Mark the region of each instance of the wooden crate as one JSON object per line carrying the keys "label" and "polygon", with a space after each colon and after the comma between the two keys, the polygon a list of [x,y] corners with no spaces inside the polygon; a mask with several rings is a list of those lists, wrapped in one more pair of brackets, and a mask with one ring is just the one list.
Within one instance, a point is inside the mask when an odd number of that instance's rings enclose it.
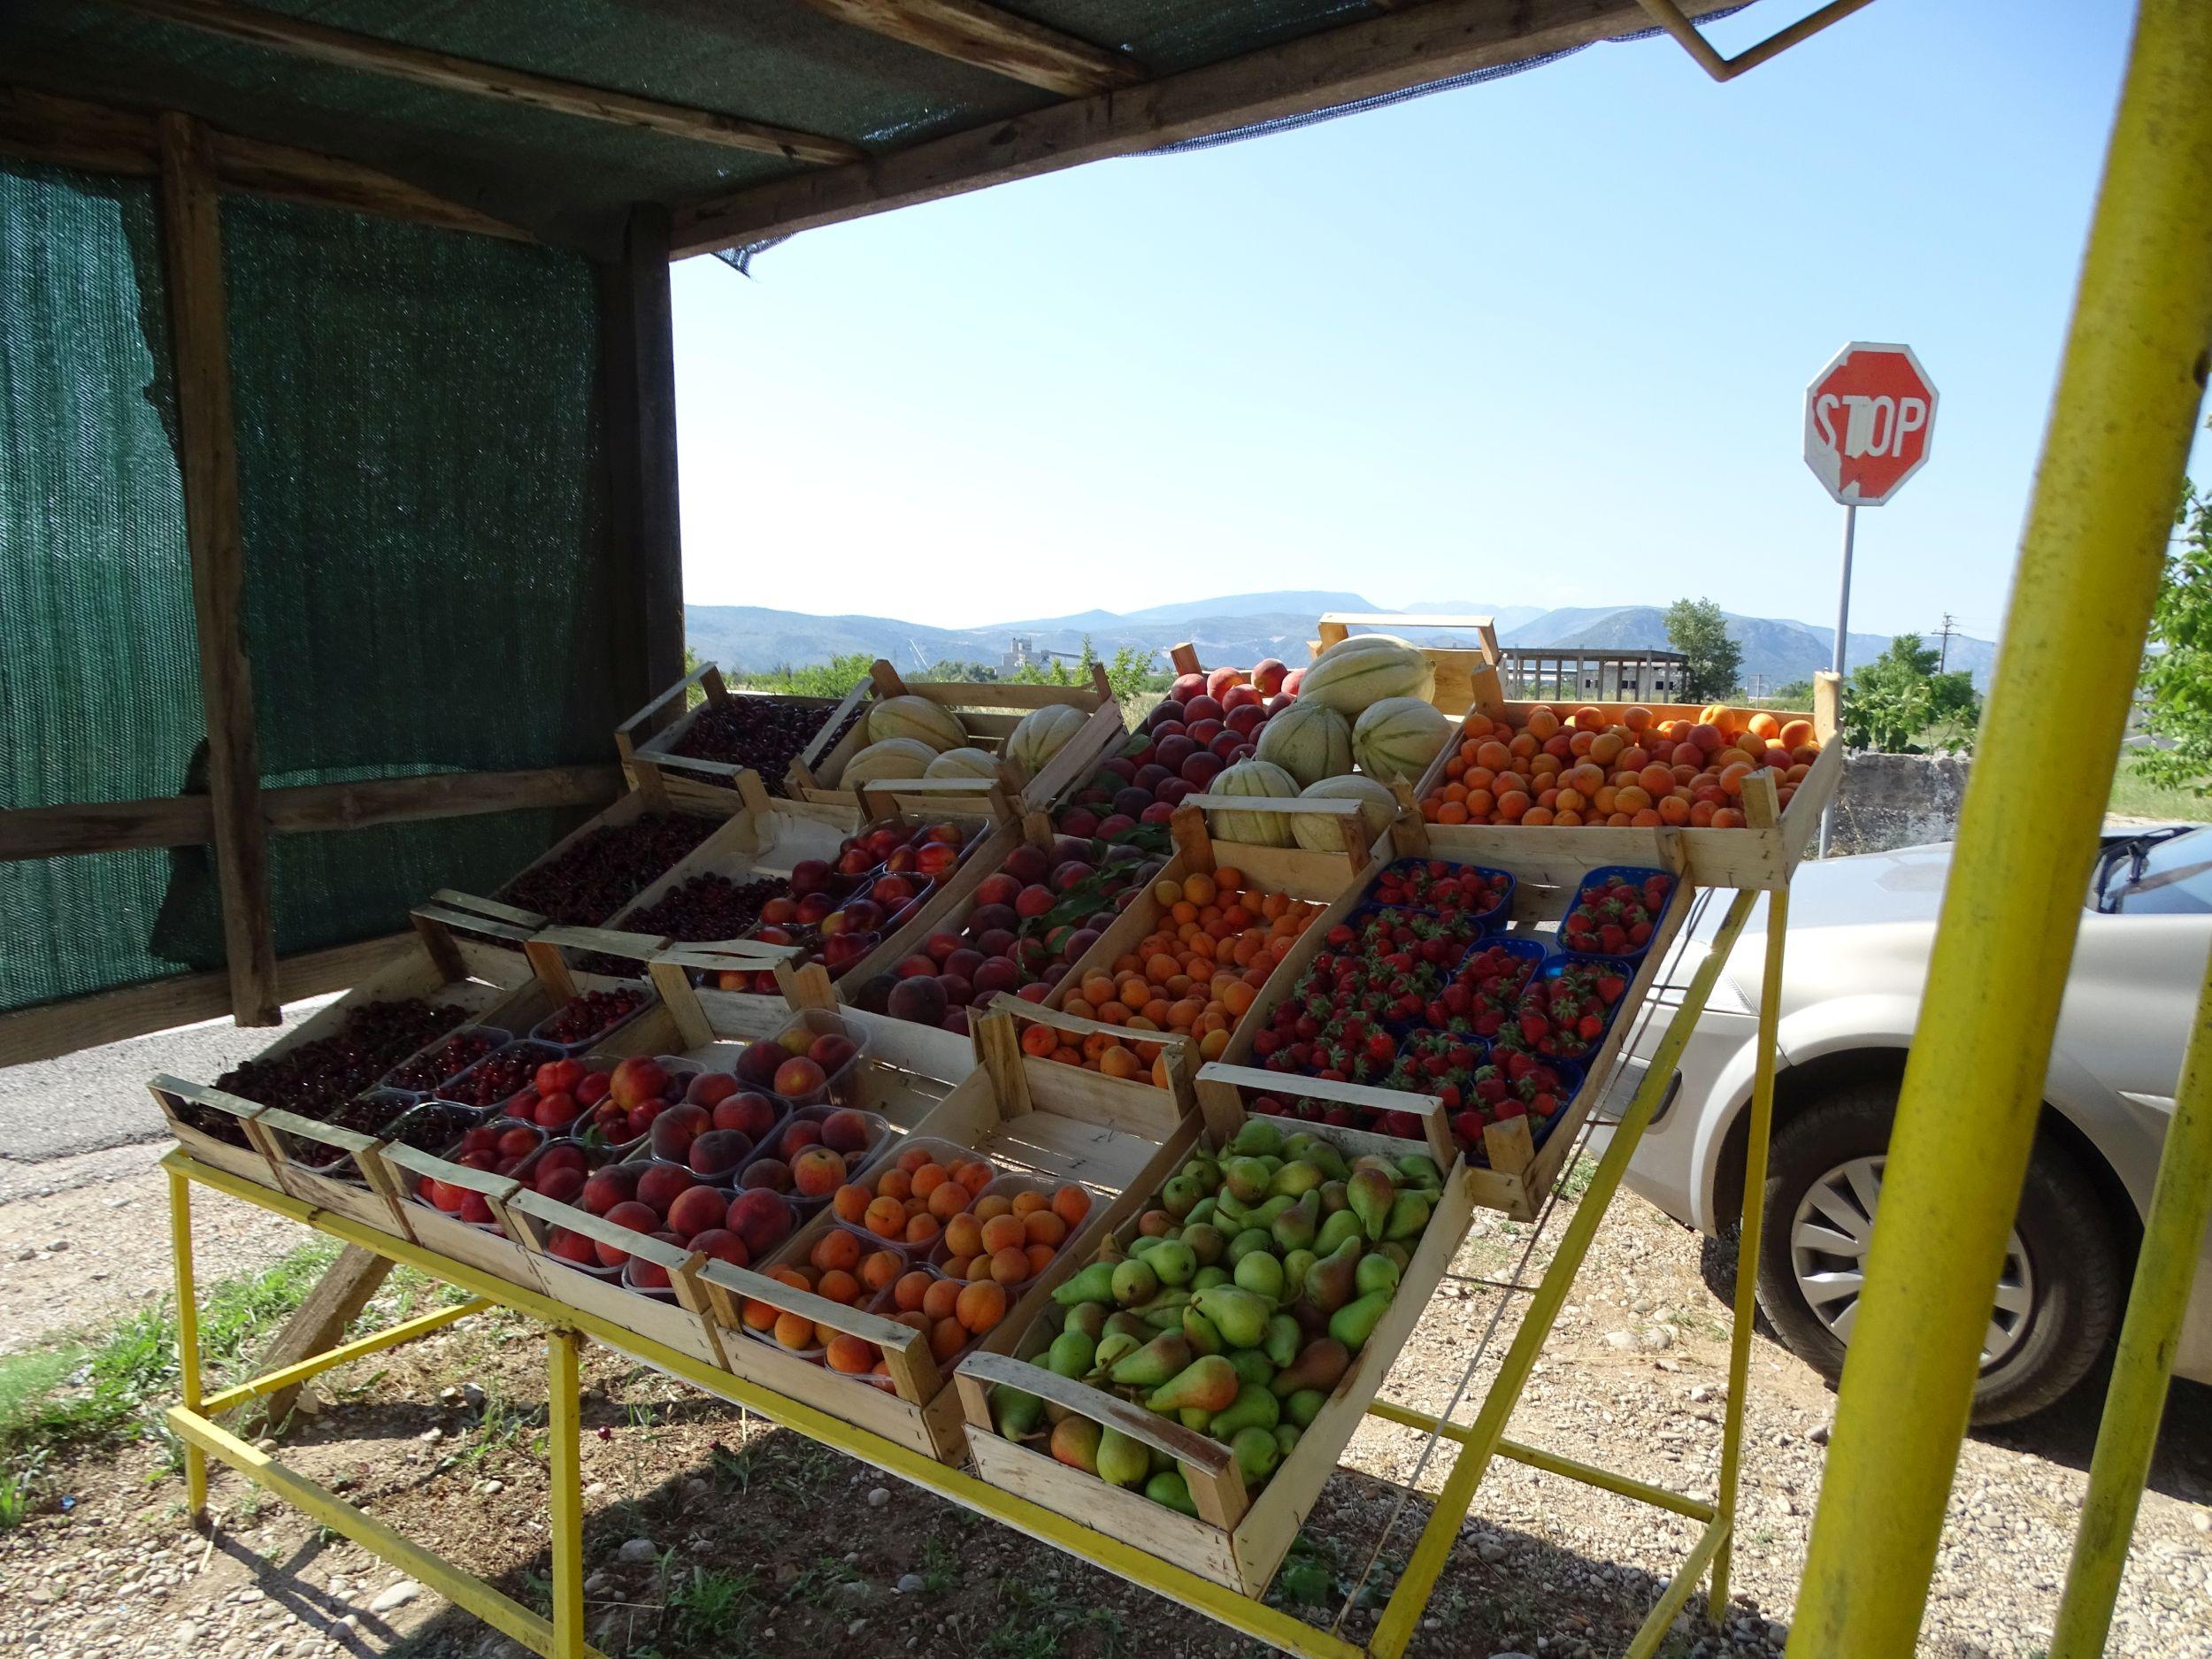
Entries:
{"label": "wooden crate", "polygon": [[[618,752],[634,788],[651,801],[666,805],[716,805],[749,776],[767,793],[796,802],[815,781],[812,767],[820,761],[841,723],[869,693],[872,681],[863,678],[841,700],[729,689],[715,664],[703,664],[618,726],[614,736]],[[677,752],[702,710],[691,709],[663,729],[641,736],[641,732],[671,703],[687,695],[695,685],[705,695],[701,708],[750,698],[765,698],[818,711],[819,724],[812,740],[780,777],[762,778],[750,768],[687,756]]]}
{"label": "wooden crate", "polygon": [[[549,1289],[537,1264],[539,1259],[504,1216],[503,1206],[519,1188],[516,1179],[459,1165],[411,1147],[387,1143],[365,1155],[369,1165],[385,1170],[379,1180],[388,1181],[398,1194],[396,1211],[407,1236],[420,1248],[534,1292]],[[419,1182],[428,1178],[477,1192],[502,1221],[501,1232],[472,1224],[412,1197]]]}
{"label": "wooden crate", "polygon": [[[989,1347],[962,1362],[954,1377],[978,1477],[1247,1596],[1263,1594],[1457,1249],[1471,1215],[1470,1192],[1460,1164],[1447,1165],[1441,1194],[1390,1307],[1311,1425],[1257,1496],[1248,1494],[1226,1445],[1115,1397],[1026,1362],[1049,1344],[1062,1320],[1057,1307],[1042,1309],[1008,1348]],[[997,1434],[989,1409],[989,1389],[1003,1383],[1125,1433],[1176,1461],[1185,1476],[1200,1516],[1187,1517]],[[1414,1142],[1301,1125],[1352,1154],[1369,1149],[1414,1150]],[[1147,1188],[1117,1226],[1125,1233],[1157,1188]],[[1229,1118],[1207,1123],[1205,1143],[1219,1148]],[[1242,1113],[1231,1089],[1225,1098],[1240,1120]]]}
{"label": "wooden crate", "polygon": [[1430,702],[1456,719],[1467,709],[1486,669],[1494,674],[1501,656],[1494,620],[1488,616],[1340,613],[1325,613],[1318,618],[1316,640],[1308,642],[1311,657],[1318,657],[1327,648],[1348,638],[1353,626],[1403,637],[1428,629],[1477,633],[1480,641],[1479,648],[1417,647],[1437,672]]}
{"label": "wooden crate", "polygon": [[[1815,709],[1807,712],[1768,710],[1779,721],[1807,719],[1814,727],[1822,752],[1785,810],[1763,822],[1748,793],[1744,806],[1750,823],[1742,828],[1426,825],[1428,838],[1439,856],[1500,867],[1594,868],[1607,865],[1680,868],[1699,886],[1768,890],[1784,887],[1816,833],[1819,817],[1842,780],[1845,757],[1839,733],[1839,679],[1825,672],[1815,675]],[[1561,705],[1506,700],[1494,671],[1476,674],[1474,694],[1455,718],[1476,712],[1522,725],[1532,710]],[[1592,707],[1614,717],[1631,706],[1645,706],[1657,720],[1700,718],[1698,705],[1576,701],[1571,707]],[[1410,794],[1417,802],[1439,785],[1455,745],[1448,744]]]}
{"label": "wooden crate", "polygon": [[[463,1008],[468,1024],[495,1023],[488,1015],[531,981],[529,964],[515,949],[530,938],[531,931],[495,915],[433,902],[414,912],[415,940],[372,976],[276,1040],[257,1057],[273,1058],[339,1033],[360,1007],[374,1002],[417,998]],[[273,1110],[201,1083],[164,1075],[151,1079],[149,1087],[175,1139],[201,1162],[388,1229],[388,1212],[359,1184],[348,1183],[344,1194],[323,1194],[323,1179],[301,1172],[297,1187],[286,1184],[280,1151],[272,1161],[272,1135],[251,1126]],[[238,1120],[246,1146],[234,1145],[190,1121],[211,1112]],[[279,1110],[279,1127],[303,1121]],[[342,1140],[352,1132],[328,1130]],[[456,929],[482,930],[487,938]]]}
{"label": "wooden crate", "polygon": [[[1083,728],[1033,778],[1004,764],[1001,780],[1024,810],[1048,807],[1088,777],[1097,764],[1127,733],[1121,711],[1102,669],[1095,666],[1088,687],[950,682],[906,681],[888,662],[879,659],[872,666],[869,700],[916,695],[953,710],[968,731],[970,744],[996,755],[1023,717],[1041,707],[1062,703],[1089,716]],[[865,716],[835,745],[804,769],[798,793],[807,801],[858,808],[856,796],[840,784],[844,763],[867,745]]]}
{"label": "wooden crate", "polygon": [[[1508,872],[1517,879],[1509,935],[1526,936],[1562,918],[1587,865],[1523,840],[1498,853],[1477,858],[1433,843],[1435,827],[1402,816],[1370,871],[1345,891],[1305,932],[1232,1033],[1219,1066],[1201,1071],[1201,1108],[1209,1101],[1208,1071],[1215,1086],[1251,1087],[1279,1094],[1344,1099],[1352,1104],[1404,1110],[1407,1094],[1362,1087],[1355,1095],[1294,1073],[1271,1071],[1252,1065],[1255,1038],[1320,949],[1328,930],[1358,907],[1370,880],[1396,857],[1429,856]],[[1677,877],[1673,893],[1602,1042],[1584,1063],[1585,1082],[1537,1148],[1522,1118],[1485,1126],[1485,1164],[1465,1161],[1465,1179],[1473,1205],[1502,1210],[1514,1220],[1531,1220],[1558,1175],[1582,1125],[1604,1092],[1691,906],[1694,883],[1681,871],[1679,845],[1666,845],[1644,867],[1671,870]],[[1522,833],[1532,837],[1551,833],[1542,829]]]}

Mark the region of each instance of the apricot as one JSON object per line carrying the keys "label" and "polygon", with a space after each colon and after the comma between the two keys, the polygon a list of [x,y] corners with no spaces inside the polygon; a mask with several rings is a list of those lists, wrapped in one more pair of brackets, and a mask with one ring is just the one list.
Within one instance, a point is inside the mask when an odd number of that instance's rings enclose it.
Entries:
{"label": "apricot", "polygon": [[1010,1215],[1011,1209],[1010,1200],[1004,1193],[979,1196],[972,1211],[979,1221],[987,1223],[992,1219]]}
{"label": "apricot", "polygon": [[918,1310],[923,1308],[928,1289],[934,1281],[926,1270],[913,1269],[905,1273],[897,1279],[893,1289],[893,1299],[895,1309],[901,1311]]}
{"label": "apricot", "polygon": [[780,1313],[774,1322],[772,1333],[775,1340],[781,1346],[792,1350],[803,1350],[816,1346],[818,1334],[813,1322],[802,1316],[787,1313]]}
{"label": "apricot", "polygon": [[947,1223],[944,1235],[948,1250],[956,1256],[971,1256],[981,1251],[983,1248],[981,1225],[973,1215],[963,1213],[953,1217]]}
{"label": "apricot", "polygon": [[881,1172],[875,1186],[878,1198],[893,1198],[902,1202],[912,1194],[912,1184],[910,1175],[902,1169],[894,1168]]}
{"label": "apricot", "polygon": [[964,1184],[949,1177],[933,1187],[927,1195],[926,1208],[929,1214],[941,1222],[948,1222],[967,1210],[972,1202],[973,1196]]}
{"label": "apricot", "polygon": [[995,1171],[993,1166],[980,1159],[972,1159],[955,1163],[951,1173],[973,1194],[979,1194],[994,1177]]}
{"label": "apricot", "polygon": [[920,1305],[921,1310],[933,1321],[949,1317],[954,1313],[962,1286],[950,1279],[939,1279],[932,1281],[924,1293]]}
{"label": "apricot", "polygon": [[829,1369],[845,1374],[858,1375],[869,1373],[879,1362],[879,1354],[874,1346],[856,1337],[841,1333],[833,1336],[826,1346],[825,1361]]}
{"label": "apricot", "polygon": [[1024,1222],[1010,1214],[995,1217],[984,1223],[981,1236],[985,1249],[994,1253],[1006,1248],[1018,1247],[1026,1241]]}
{"label": "apricot", "polygon": [[866,1188],[854,1184],[848,1184],[839,1187],[833,1196],[832,1209],[839,1219],[856,1225],[863,1223],[871,1202],[871,1196]]}
{"label": "apricot", "polygon": [[841,1268],[833,1268],[823,1272],[815,1293],[828,1300],[849,1306],[857,1300],[860,1290],[859,1281],[853,1273]]}
{"label": "apricot", "polygon": [[1071,1229],[1080,1225],[1091,1208],[1091,1198],[1087,1190],[1078,1185],[1070,1184],[1060,1187],[1052,1196],[1051,1206],[1054,1212]]}
{"label": "apricot", "polygon": [[1034,1275],[1042,1272],[1050,1266],[1057,1252],[1054,1246],[1040,1242],[1032,1242],[1025,1247],[1030,1275]]}
{"label": "apricot", "polygon": [[960,1324],[972,1333],[979,1335],[991,1330],[1005,1317],[1009,1299],[1002,1286],[991,1281],[970,1283],[962,1288],[956,1300],[956,1312]]}
{"label": "apricot", "polygon": [[1041,1207],[1024,1216],[1025,1237],[1029,1243],[1039,1243],[1056,1248],[1065,1240],[1068,1229],[1066,1223],[1049,1209],[1042,1208],[1042,1198],[1040,1194]]}
{"label": "apricot", "polygon": [[947,1317],[933,1322],[930,1333],[930,1346],[933,1357],[941,1363],[949,1361],[970,1341],[970,1333],[956,1318]]}
{"label": "apricot", "polygon": [[1029,1277],[1032,1270],[1025,1246],[1018,1244],[994,1252],[989,1258],[991,1278],[1002,1285],[1010,1286],[1018,1285]]}
{"label": "apricot", "polygon": [[872,1292],[879,1292],[893,1284],[905,1268],[905,1260],[901,1255],[889,1250],[876,1250],[867,1255],[859,1265],[859,1277],[864,1286]]}
{"label": "apricot", "polygon": [[903,1236],[904,1241],[910,1244],[926,1244],[933,1242],[940,1234],[941,1227],[937,1218],[926,1212],[910,1217],[906,1223]]}
{"label": "apricot", "polygon": [[833,1227],[823,1233],[813,1247],[809,1258],[812,1265],[826,1271],[832,1270],[851,1271],[858,1266],[863,1253],[861,1241],[856,1235],[841,1228]]}
{"label": "apricot", "polygon": [[906,1229],[907,1218],[903,1204],[895,1198],[879,1197],[870,1201],[864,1214],[864,1224],[871,1233],[887,1239],[902,1238]]}
{"label": "apricot", "polygon": [[895,1167],[910,1175],[917,1174],[933,1162],[932,1156],[926,1148],[910,1147],[901,1151],[895,1161]]}

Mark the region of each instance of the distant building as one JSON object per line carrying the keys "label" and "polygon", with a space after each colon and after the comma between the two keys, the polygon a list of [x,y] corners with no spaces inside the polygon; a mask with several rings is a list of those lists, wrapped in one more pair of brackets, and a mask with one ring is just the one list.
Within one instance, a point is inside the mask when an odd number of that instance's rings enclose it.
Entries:
{"label": "distant building", "polygon": [[1688,659],[1685,654],[1670,650],[1577,649],[1526,647],[1502,649],[1500,670],[1507,695],[1517,700],[1538,700],[1554,697],[1578,697],[1598,702],[1679,703],[1686,693]]}
{"label": "distant building", "polygon": [[1002,657],[999,666],[1002,672],[1012,672],[1026,667],[1042,667],[1046,665],[1047,654],[1036,651],[1033,638],[1025,636],[1012,636],[1009,649]]}

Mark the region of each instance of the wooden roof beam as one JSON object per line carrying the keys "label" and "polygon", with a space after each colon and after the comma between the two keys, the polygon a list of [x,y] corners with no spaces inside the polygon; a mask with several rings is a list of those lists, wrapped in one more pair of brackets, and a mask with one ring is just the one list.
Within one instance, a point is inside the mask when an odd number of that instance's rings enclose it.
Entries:
{"label": "wooden roof beam", "polygon": [[1135,83],[1143,78],[1142,69],[1125,54],[1076,39],[977,0],[803,0],[806,4],[837,19],[959,62],[1071,97],[1079,97]]}
{"label": "wooden roof beam", "polygon": [[821,165],[858,163],[865,155],[856,145],[719,112],[573,82],[348,31],[223,0],[104,0],[123,11],[348,68],[580,118],[654,131],[670,136]]}
{"label": "wooden roof beam", "polygon": [[[779,236],[1252,124],[1419,86],[1441,78],[1523,60],[1647,28],[1649,21],[1635,0],[1428,0],[1423,4],[1194,70],[1068,102],[910,146],[856,165],[820,170],[678,205],[672,254],[684,257]],[[1687,0],[1685,11],[1698,15],[1724,9],[1737,0]]]}

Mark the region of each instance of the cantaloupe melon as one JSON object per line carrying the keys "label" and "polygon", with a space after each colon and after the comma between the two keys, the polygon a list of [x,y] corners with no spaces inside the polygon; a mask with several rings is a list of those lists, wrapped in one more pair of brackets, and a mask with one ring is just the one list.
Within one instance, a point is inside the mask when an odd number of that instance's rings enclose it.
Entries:
{"label": "cantaloupe melon", "polygon": [[[1289,848],[1294,842],[1290,814],[1272,811],[1251,812],[1214,808],[1207,815],[1208,833],[1217,840]],[[1300,786],[1280,765],[1255,758],[1230,766],[1213,780],[1207,794],[1286,800],[1296,798]]]}
{"label": "cantaloupe melon", "polygon": [[1353,764],[1351,723],[1338,710],[1322,703],[1301,699],[1271,716],[1262,727],[1256,748],[1256,757],[1282,766],[1302,787],[1349,772]]}
{"label": "cantaloupe melon", "polygon": [[1434,691],[1435,667],[1421,651],[1402,638],[1386,634],[1353,635],[1330,647],[1305,672],[1298,691],[1300,701],[1325,703],[1348,718],[1356,718],[1374,703],[1391,697],[1428,698]]}
{"label": "cantaloupe melon", "polygon": [[1371,703],[1354,724],[1352,741],[1354,754],[1363,772],[1386,782],[1417,782],[1450,737],[1451,724],[1448,717],[1426,700],[1411,696],[1392,696]]}
{"label": "cantaloupe melon", "polygon": [[933,758],[927,766],[923,776],[930,778],[978,778],[996,779],[999,775],[999,761],[987,750],[971,746],[963,746],[948,750]]}
{"label": "cantaloupe melon", "polygon": [[938,754],[968,743],[968,733],[953,711],[930,700],[909,694],[883,699],[872,706],[867,718],[867,734],[872,744],[896,738],[910,739],[926,744]]}
{"label": "cantaloupe melon", "polygon": [[[1323,780],[1302,791],[1303,796],[1360,800],[1364,838],[1370,842],[1381,834],[1396,815],[1399,804],[1390,788],[1371,777],[1352,774]],[[1295,816],[1291,819],[1294,839],[1300,847],[1309,851],[1334,853],[1345,850],[1341,818],[1333,815],[1310,814]]]}
{"label": "cantaloupe melon", "polygon": [[847,790],[856,789],[861,784],[922,778],[937,754],[927,743],[908,737],[895,737],[868,745],[846,761],[836,787]]}
{"label": "cantaloupe melon", "polygon": [[1008,736],[1002,749],[1006,758],[1018,765],[1026,776],[1033,778],[1081,730],[1087,718],[1082,710],[1066,703],[1044,704],[1023,718]]}

